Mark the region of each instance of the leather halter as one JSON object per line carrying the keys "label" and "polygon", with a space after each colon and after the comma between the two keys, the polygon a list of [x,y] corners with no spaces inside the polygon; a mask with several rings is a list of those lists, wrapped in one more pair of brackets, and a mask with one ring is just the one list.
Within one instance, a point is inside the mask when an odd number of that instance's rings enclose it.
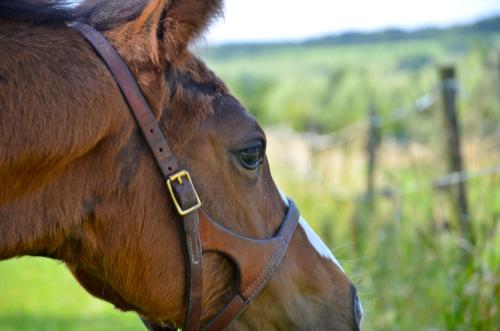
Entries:
{"label": "leather halter", "polygon": [[[186,312],[184,326],[184,330],[190,331],[201,330],[210,331],[221,330],[227,326],[244,311],[265,286],[285,255],[292,237],[296,229],[300,215],[294,203],[290,200],[288,210],[282,223],[276,234],[270,239],[253,239],[235,233],[223,227],[213,220],[200,208],[201,203],[188,172],[180,168],[158,123],[137,84],[136,80],[119,54],[101,33],[90,26],[82,23],[70,23],[70,27],[80,32],[100,56],[112,74],[145,138],[160,170],[165,180],[175,208],[182,219],[185,235],[187,262]],[[202,308],[202,254],[209,251],[218,252],[230,258],[239,271],[239,282],[237,294],[216,317],[202,328],[201,324]]]}

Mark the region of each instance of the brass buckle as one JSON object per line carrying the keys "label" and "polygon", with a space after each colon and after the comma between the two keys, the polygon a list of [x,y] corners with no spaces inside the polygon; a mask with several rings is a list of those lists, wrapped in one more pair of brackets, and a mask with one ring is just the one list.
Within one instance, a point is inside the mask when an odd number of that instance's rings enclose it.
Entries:
{"label": "brass buckle", "polygon": [[[190,175],[186,170],[183,170],[169,177],[166,182],[168,188],[173,201],[177,211],[182,217],[196,210],[201,207],[201,203],[200,199],[192,182]],[[173,191],[172,182],[177,181],[181,186],[183,183],[183,177],[189,182],[192,187],[197,201],[195,205],[186,209],[182,209]]]}

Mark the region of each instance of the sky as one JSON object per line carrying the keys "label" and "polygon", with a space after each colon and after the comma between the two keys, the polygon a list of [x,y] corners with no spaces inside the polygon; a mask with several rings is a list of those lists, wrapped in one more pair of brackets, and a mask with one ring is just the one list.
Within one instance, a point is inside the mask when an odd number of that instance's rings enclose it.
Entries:
{"label": "sky", "polygon": [[500,0],[350,0],[344,1],[326,0],[225,0],[225,16],[213,25],[207,34],[206,39],[209,44],[217,44],[231,42],[256,41],[300,40],[310,37],[316,37],[329,34],[347,31],[371,31],[391,27],[410,29],[425,26],[445,26],[460,23],[466,23],[495,14],[500,14]]}

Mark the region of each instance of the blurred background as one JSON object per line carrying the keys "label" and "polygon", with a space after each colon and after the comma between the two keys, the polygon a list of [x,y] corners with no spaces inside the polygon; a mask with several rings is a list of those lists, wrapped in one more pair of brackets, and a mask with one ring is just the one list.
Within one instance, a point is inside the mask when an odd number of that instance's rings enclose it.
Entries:
{"label": "blurred background", "polygon": [[[393,0],[336,2],[316,0],[305,2],[277,0],[227,0],[225,16],[194,49],[223,80],[266,129],[269,143],[268,155],[275,180],[298,204],[305,217],[334,252],[358,287],[365,310],[364,330],[500,330],[500,2],[496,0],[397,1]],[[143,330],[135,315],[117,312],[109,305],[92,298],[79,287],[61,264],[41,259],[24,258],[0,263],[0,330]]]}

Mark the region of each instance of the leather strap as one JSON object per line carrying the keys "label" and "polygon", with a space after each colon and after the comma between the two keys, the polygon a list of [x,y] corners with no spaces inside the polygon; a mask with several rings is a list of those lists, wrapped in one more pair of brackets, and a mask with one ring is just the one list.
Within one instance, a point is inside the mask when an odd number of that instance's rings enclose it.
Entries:
{"label": "leather strap", "polygon": [[248,305],[240,295],[236,295],[232,300],[222,311],[222,312],[217,315],[214,320],[213,320],[205,327],[204,331],[217,331],[222,330],[226,327],[242,313],[246,309]]}
{"label": "leather strap", "polygon": [[262,290],[286,254],[290,241],[296,229],[300,216],[298,209],[293,201],[289,199],[289,207],[283,222],[275,235],[268,239],[255,239],[236,234],[220,225],[200,210],[200,229],[203,245],[203,252],[216,251],[230,258],[236,266],[240,276],[239,280],[238,293],[219,315],[208,324],[204,330],[209,331],[220,330],[240,315]]}
{"label": "leather strap", "polygon": [[[203,278],[202,261],[202,248],[199,230],[199,222],[198,213],[195,211],[183,216],[183,222],[186,241],[187,270],[187,297],[185,321],[184,326],[184,330],[191,331],[197,331],[200,327],[202,312],[202,282]],[[184,210],[197,203],[197,198],[192,183],[184,179],[180,185],[177,181],[173,182],[174,192],[179,199],[180,205]]]}
{"label": "leather strap", "polygon": [[[157,122],[134,77],[116,50],[102,34],[89,25],[76,22],[68,26],[80,32],[93,47],[101,58],[106,64],[112,74],[152,152],[159,167],[165,179],[169,178],[179,170],[178,164],[171,151],[170,147]],[[186,275],[187,289],[186,314],[184,326],[185,331],[195,331],[199,329],[201,318],[202,296],[202,265],[201,260],[202,256],[200,236],[198,230],[198,215],[195,211],[182,217],[186,241],[187,270]],[[177,181],[172,181],[172,188],[179,204],[185,209],[195,205],[197,201],[195,190],[191,182],[183,179],[182,184]]]}
{"label": "leather strap", "polygon": [[[134,77],[118,53],[103,35],[90,26],[80,23],[73,23],[68,25],[81,33],[91,44],[110,70],[153,154],[162,174],[167,181],[174,204],[182,219],[186,241],[186,311],[184,331],[200,331],[202,311],[202,282],[203,278],[202,261],[203,252],[214,251],[229,257],[237,267],[239,275],[238,293],[231,301],[203,330],[208,331],[222,330],[241,314],[262,290],[284,257],[299,221],[300,215],[295,204],[290,199],[287,213],[277,233],[271,238],[258,240],[250,238],[234,233],[215,222],[204,212],[198,209],[201,204],[188,173],[184,171],[179,171],[179,166],[157,122]],[[162,330],[168,329],[143,320],[150,330]]]}
{"label": "leather strap", "polygon": [[121,57],[115,49],[103,35],[92,27],[83,23],[76,22],[68,24],[70,27],[80,32],[93,47],[98,54],[105,63],[112,74],[130,109],[135,118],[137,123],[147,142],[164,177],[166,178],[178,171],[179,167],[177,162],[171,151],[170,147],[159,125],[141,91],[134,77]]}

